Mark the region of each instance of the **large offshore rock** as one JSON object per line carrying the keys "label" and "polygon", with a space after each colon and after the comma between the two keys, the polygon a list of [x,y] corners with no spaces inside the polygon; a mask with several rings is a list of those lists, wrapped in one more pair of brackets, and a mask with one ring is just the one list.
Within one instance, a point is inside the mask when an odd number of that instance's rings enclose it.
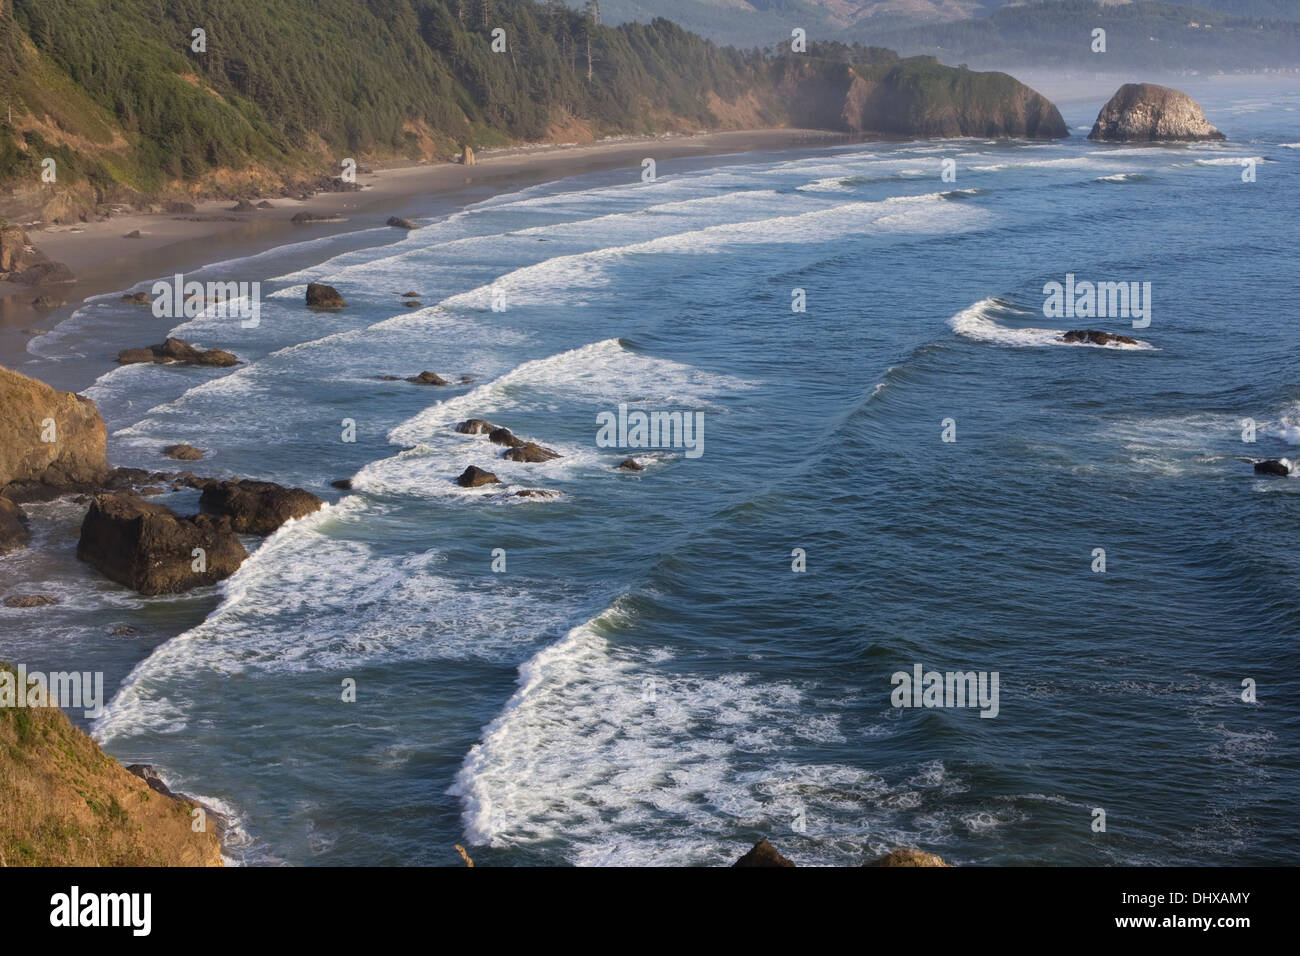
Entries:
{"label": "large offshore rock", "polygon": [[1155,84],[1131,83],[1121,87],[1101,110],[1088,139],[1103,142],[1143,142],[1221,140],[1227,138],[1206,120],[1201,108],[1190,96],[1177,90]]}

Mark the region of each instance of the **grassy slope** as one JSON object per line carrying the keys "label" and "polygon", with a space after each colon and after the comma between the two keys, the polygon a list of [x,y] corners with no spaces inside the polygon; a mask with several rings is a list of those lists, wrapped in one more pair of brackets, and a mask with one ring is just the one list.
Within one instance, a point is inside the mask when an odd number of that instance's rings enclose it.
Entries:
{"label": "grassy slope", "polygon": [[208,833],[191,832],[190,805],[161,796],[107,755],[57,708],[4,708],[0,708],[0,865],[132,866],[153,865],[177,866],[220,865],[220,849],[209,818]]}

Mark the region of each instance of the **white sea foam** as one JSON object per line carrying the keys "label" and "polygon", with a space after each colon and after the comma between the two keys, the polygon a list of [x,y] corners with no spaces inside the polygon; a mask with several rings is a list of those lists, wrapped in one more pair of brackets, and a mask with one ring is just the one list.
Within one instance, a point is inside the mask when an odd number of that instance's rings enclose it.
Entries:
{"label": "white sea foam", "polygon": [[974,340],[1012,347],[1071,346],[1133,351],[1154,350],[1154,346],[1141,340],[1135,345],[1112,343],[1102,346],[1089,343],[1069,343],[1060,340],[1066,329],[1023,328],[1019,329],[1001,325],[993,316],[1000,311],[1007,311],[996,298],[986,298],[949,318],[949,325],[958,334]]}

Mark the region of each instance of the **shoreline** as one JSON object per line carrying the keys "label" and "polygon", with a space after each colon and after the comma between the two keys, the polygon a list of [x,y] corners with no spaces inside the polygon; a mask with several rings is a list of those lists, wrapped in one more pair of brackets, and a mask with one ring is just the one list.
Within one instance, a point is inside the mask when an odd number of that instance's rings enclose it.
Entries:
{"label": "shoreline", "polygon": [[[48,331],[69,317],[89,298],[129,290],[140,283],[219,262],[256,255],[291,243],[386,226],[388,217],[410,215],[409,206],[439,199],[461,206],[501,192],[626,166],[630,177],[640,177],[640,160],[650,154],[657,161],[850,142],[848,135],[831,131],[780,128],[692,134],[618,138],[590,144],[518,146],[483,152],[471,168],[457,163],[417,163],[374,168],[357,176],[361,191],[319,193],[306,200],[270,198],[273,208],[235,213],[230,200],[212,200],[197,204],[195,214],[135,213],[95,222],[32,228],[28,234],[38,249],[54,261],[65,263],[76,277],[75,282],[45,286],[0,283],[0,364],[11,366],[26,359],[30,330]],[[289,221],[297,212],[339,219],[299,225]],[[31,304],[39,295],[64,300],[56,309],[37,309]],[[137,229],[141,238],[124,238]],[[406,233],[394,227],[394,237]]]}

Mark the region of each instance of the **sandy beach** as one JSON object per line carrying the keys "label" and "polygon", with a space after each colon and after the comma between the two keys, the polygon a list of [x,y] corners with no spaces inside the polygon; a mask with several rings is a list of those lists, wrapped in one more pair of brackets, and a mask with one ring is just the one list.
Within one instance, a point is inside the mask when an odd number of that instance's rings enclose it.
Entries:
{"label": "sandy beach", "polygon": [[[34,288],[13,283],[0,283],[0,364],[13,364],[21,358],[31,334],[54,327],[89,297],[128,289],[140,282],[224,260],[256,254],[286,243],[380,226],[390,217],[408,215],[406,207],[416,200],[431,197],[478,199],[510,189],[627,165],[630,178],[640,178],[642,159],[648,156],[657,161],[842,141],[843,134],[817,130],[766,129],[652,137],[620,137],[582,145],[530,145],[483,152],[473,167],[452,163],[424,163],[373,169],[356,177],[361,191],[318,194],[305,201],[270,198],[273,208],[235,213],[229,200],[203,202],[192,215],[150,214],[115,216],[104,221],[31,229],[28,235],[49,258],[67,264],[77,278],[74,283]],[[290,221],[298,212],[341,220],[297,225]],[[40,295],[65,302],[56,309],[35,309],[31,303]],[[124,238],[138,229],[140,238]]]}

